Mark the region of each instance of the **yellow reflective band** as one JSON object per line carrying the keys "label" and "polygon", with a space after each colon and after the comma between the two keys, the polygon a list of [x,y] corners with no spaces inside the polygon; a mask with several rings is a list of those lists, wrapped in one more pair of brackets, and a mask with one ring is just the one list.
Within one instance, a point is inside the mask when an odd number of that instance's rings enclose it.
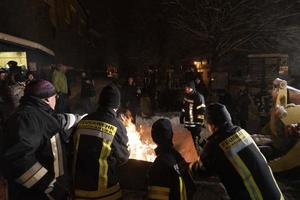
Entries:
{"label": "yellow reflective band", "polygon": [[163,200],[168,200],[169,198],[169,196],[170,188],[157,186],[148,186],[148,199]]}
{"label": "yellow reflective band", "polygon": [[42,165],[38,162],[36,162],[33,166],[24,173],[19,177],[16,179],[16,183],[17,182],[21,184],[23,184],[25,182],[42,168]]}
{"label": "yellow reflective band", "polygon": [[253,178],[253,177],[251,173],[245,164],[240,158],[239,156],[235,156],[234,158],[238,164],[237,165],[239,168],[238,172],[242,178],[245,185],[251,197],[251,199],[256,200],[263,200],[262,194]]}
{"label": "yellow reflective band", "polygon": [[[83,198],[110,199],[114,199],[115,197],[120,198],[121,192],[116,193],[120,189],[119,185],[109,188],[108,188],[108,165],[107,160],[111,152],[111,145],[115,134],[117,130],[117,128],[109,124],[102,122],[90,120],[83,120],[83,123],[81,123],[80,128],[78,126],[78,130],[92,131],[87,134],[83,134],[82,131],[77,131],[75,138],[75,156],[73,166],[73,171],[75,171],[76,163],[76,156],[78,152],[78,148],[80,141],[80,135],[89,135],[96,133],[98,134],[91,136],[96,136],[95,140],[96,139],[100,140],[102,144],[100,155],[98,161],[99,165],[98,180],[98,187],[96,191],[75,190],[75,195],[81,199]],[[99,132],[103,132],[102,137],[105,133],[105,138],[99,137]],[[108,195],[110,197],[103,197]],[[111,194],[115,193],[117,194]]]}
{"label": "yellow reflective band", "polygon": [[226,139],[219,144],[221,148],[225,151],[230,150],[230,148],[236,144],[242,141],[243,141],[249,137],[250,137],[242,128],[241,130]]}
{"label": "yellow reflective band", "polygon": [[55,178],[56,178],[63,175],[64,173],[64,169],[63,165],[64,161],[63,162],[62,148],[59,134],[56,134],[50,139],[51,143],[52,152],[54,160],[53,164],[54,170],[54,174]]}
{"label": "yellow reflective band", "polygon": [[107,180],[108,166],[107,159],[110,154],[111,150],[111,145],[112,141],[107,141],[103,140],[102,145],[101,153],[99,159],[99,172],[98,185],[98,189],[99,191],[104,190],[107,188]]}
{"label": "yellow reflective band", "polygon": [[190,104],[189,107],[189,113],[190,121],[193,122],[193,104]]}
{"label": "yellow reflective band", "polygon": [[247,190],[252,200],[259,200],[263,199],[262,195],[251,173],[245,164],[239,156],[238,153],[240,151],[246,147],[251,144],[255,144],[255,143],[251,137],[245,130],[242,129],[219,144],[221,145],[220,146],[231,163],[235,169],[242,179]]}
{"label": "yellow reflective band", "polygon": [[21,184],[27,188],[30,188],[40,180],[48,171],[47,169],[42,166],[39,162],[37,162],[28,170],[22,175],[18,178],[15,180],[20,184]]}
{"label": "yellow reflective band", "polygon": [[114,136],[117,130],[117,127],[107,123],[101,121],[91,120],[81,120],[78,125],[78,128],[81,129],[89,129],[100,130],[98,131],[103,132]]}
{"label": "yellow reflective band", "polygon": [[179,177],[180,189],[180,200],[187,200],[186,187],[184,182],[183,181],[181,177]]}
{"label": "yellow reflective band", "polygon": [[197,110],[201,108],[205,108],[207,106],[204,104],[202,104],[196,107]]}
{"label": "yellow reflective band", "polygon": [[114,137],[115,136],[102,132],[98,131],[100,130],[86,129],[77,129],[76,134],[85,135],[96,137],[97,137],[101,138],[105,140],[109,140],[112,141]]}
{"label": "yellow reflective band", "polygon": [[102,191],[91,191],[81,190],[75,189],[75,194],[76,198],[74,199],[83,199],[88,198],[99,199],[103,200],[104,199],[117,199],[121,197],[122,195],[119,184],[115,185]]}

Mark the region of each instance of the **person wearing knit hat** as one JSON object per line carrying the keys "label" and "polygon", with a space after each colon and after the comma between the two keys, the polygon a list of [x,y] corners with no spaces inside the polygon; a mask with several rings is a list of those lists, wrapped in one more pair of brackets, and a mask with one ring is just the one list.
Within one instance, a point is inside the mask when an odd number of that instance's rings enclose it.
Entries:
{"label": "person wearing knit hat", "polygon": [[172,127],[170,121],[166,119],[159,119],[152,125],[151,134],[153,141],[158,145],[168,146],[172,146],[173,145],[172,141],[173,135]]}
{"label": "person wearing knit hat", "polygon": [[113,200],[120,199],[122,196],[121,190],[119,184],[119,178],[118,174],[119,166],[127,162],[129,155],[129,151],[127,146],[128,140],[126,129],[122,123],[117,117],[116,113],[120,105],[120,93],[117,87],[113,84],[109,84],[103,88],[99,96],[98,109],[94,112],[89,114],[80,121],[75,132],[75,139],[73,167],[74,193],[75,197],[74,199],[109,199]]}
{"label": "person wearing knit hat", "polygon": [[157,198],[159,195],[160,199],[168,199],[172,200],[183,199],[192,199],[193,195],[195,191],[195,187],[191,177],[188,170],[188,165],[182,156],[174,149],[172,140],[173,138],[173,132],[171,123],[168,119],[160,118],[152,125],[151,134],[153,141],[157,144],[157,148],[155,150],[157,157],[154,162],[151,166],[148,173],[148,199],[159,199]]}
{"label": "person wearing knit hat", "polygon": [[56,90],[52,83],[46,80],[42,80],[42,79],[40,80],[35,80],[31,81],[28,85],[26,85],[24,93],[25,96],[32,96],[43,99],[44,98],[50,97],[54,95],[56,95]]}
{"label": "person wearing knit hat", "polygon": [[29,97],[33,97],[41,99],[44,99],[47,104],[54,110],[56,105],[57,92],[53,84],[50,82],[49,81],[40,79],[41,80],[35,80],[31,81],[28,85],[26,85],[24,92],[24,98]]}
{"label": "person wearing knit hat", "polygon": [[227,192],[231,199],[270,199],[279,200],[284,199],[271,170],[265,158],[250,135],[243,129],[232,124],[231,117],[227,109],[224,105],[217,103],[207,106],[207,116],[206,114],[208,129],[211,133],[201,155],[201,161],[198,161],[190,165],[191,174],[195,177],[207,177],[213,174],[218,176],[225,187]]}
{"label": "person wearing knit hat", "polygon": [[206,111],[206,120],[208,124],[212,124],[217,127],[221,127],[227,124],[232,124],[232,120],[230,114],[227,109],[225,105],[218,103],[216,103],[209,106]]}
{"label": "person wearing knit hat", "polygon": [[24,91],[24,95],[21,99],[18,107],[6,121],[1,139],[1,154],[0,158],[1,168],[8,182],[8,194],[10,200],[29,199],[37,199],[41,200],[52,199],[69,199],[70,191],[69,175],[66,157],[66,144],[70,139],[73,128],[83,116],[67,113],[61,114],[55,113],[56,97],[56,91],[54,87],[50,82],[43,80],[36,80],[31,82],[26,87]]}
{"label": "person wearing knit hat", "polygon": [[99,101],[98,103],[100,106],[109,108],[118,109],[120,105],[121,99],[120,91],[119,90],[116,86],[111,84],[112,85],[108,85],[103,88],[99,96]]}
{"label": "person wearing knit hat", "polygon": [[195,90],[195,85],[194,81],[188,81],[190,82],[186,82],[184,85],[186,91],[188,88],[192,88],[190,89]]}
{"label": "person wearing knit hat", "polygon": [[184,90],[185,96],[184,94],[183,102],[179,119],[181,124],[184,124],[184,127],[188,129],[190,132],[192,136],[195,148],[196,148],[198,155],[199,155],[205,143],[205,141],[200,135],[200,134],[202,130],[205,126],[205,122],[204,117],[206,105],[205,107],[205,101],[203,95],[196,91],[195,89],[195,85],[193,81],[190,82],[187,82],[184,86]]}

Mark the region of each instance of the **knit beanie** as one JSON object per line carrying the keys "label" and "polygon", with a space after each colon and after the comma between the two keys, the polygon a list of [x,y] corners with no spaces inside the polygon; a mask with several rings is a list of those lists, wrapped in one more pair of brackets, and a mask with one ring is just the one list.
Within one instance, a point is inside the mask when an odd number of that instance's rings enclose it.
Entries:
{"label": "knit beanie", "polygon": [[151,134],[153,141],[158,145],[172,145],[172,142],[173,134],[171,122],[167,119],[166,119],[160,118],[162,119],[159,119],[152,125]]}
{"label": "knit beanie", "polygon": [[192,81],[185,83],[185,85],[183,86],[191,88],[194,90],[195,90],[195,85],[194,81]]}
{"label": "knit beanie", "polygon": [[41,80],[35,80],[31,81],[28,85],[26,85],[24,92],[24,96],[32,96],[43,99],[43,98],[47,98],[52,96],[56,94],[57,93],[55,88],[52,83],[46,80],[45,80],[39,79]]}
{"label": "knit beanie", "polygon": [[106,85],[102,90],[100,94],[98,104],[101,106],[109,108],[119,108],[120,104],[121,97],[119,89],[116,86],[112,85]]}
{"label": "knit beanie", "polygon": [[210,122],[216,126],[219,127],[223,126],[226,123],[232,123],[231,120],[232,120],[230,114],[224,105],[219,103],[214,103],[208,106],[206,112],[207,116],[207,120],[210,124]]}

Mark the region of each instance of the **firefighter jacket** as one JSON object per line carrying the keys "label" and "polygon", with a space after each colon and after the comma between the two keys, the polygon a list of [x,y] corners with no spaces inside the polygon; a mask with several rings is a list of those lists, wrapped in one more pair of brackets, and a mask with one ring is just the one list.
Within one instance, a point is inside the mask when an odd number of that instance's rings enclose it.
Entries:
{"label": "firefighter jacket", "polygon": [[116,117],[116,113],[112,110],[108,108],[100,108],[96,112],[87,116],[79,123],[75,133],[73,169],[74,169],[74,189],[75,199],[102,199],[113,200],[121,198],[121,192],[119,184],[118,169],[119,166],[127,161],[129,157],[129,152],[127,147],[128,139],[126,130],[124,126]]}
{"label": "firefighter jacket", "polygon": [[167,199],[172,200],[187,200],[191,199],[195,191],[195,187],[193,182],[188,171],[188,165],[179,153],[175,149],[171,148],[163,148],[159,146],[156,150],[157,157],[154,162],[150,168],[148,175],[148,199],[163,200]]}
{"label": "firefighter jacket", "polygon": [[180,116],[180,122],[183,123],[186,128],[200,126],[204,126],[204,124],[205,104],[204,98],[201,94],[194,90],[193,92],[184,96],[182,108]]}
{"label": "firefighter jacket", "polygon": [[3,150],[1,154],[1,163],[3,170],[3,174],[8,180],[9,186],[10,200],[29,199],[37,199],[42,200],[47,199],[49,195],[56,199],[62,199],[67,195],[68,191],[66,164],[65,153],[66,143],[70,135],[66,130],[72,127],[79,121],[80,117],[70,114],[55,114],[48,104],[40,99],[33,97],[21,98],[21,104],[13,114],[7,121],[3,134]]}
{"label": "firefighter jacket", "polygon": [[274,200],[279,200],[284,199],[282,194],[274,178],[271,170],[262,154],[249,134],[241,128],[228,123],[228,124],[221,128],[208,138],[208,140],[201,155],[202,164],[197,167],[192,167],[192,174],[195,175],[205,176],[210,175],[218,175],[221,181],[224,185],[231,199],[235,200],[248,199],[255,200],[259,199]]}

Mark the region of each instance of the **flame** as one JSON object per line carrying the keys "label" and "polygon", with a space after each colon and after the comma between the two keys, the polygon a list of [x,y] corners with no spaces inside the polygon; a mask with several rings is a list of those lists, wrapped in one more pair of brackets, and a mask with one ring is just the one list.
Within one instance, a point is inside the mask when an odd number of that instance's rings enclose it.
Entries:
{"label": "flame", "polygon": [[154,161],[156,157],[154,150],[156,147],[156,143],[155,145],[151,139],[152,138],[147,138],[144,132],[143,126],[139,124],[138,129],[135,124],[132,123],[132,119],[130,115],[131,114],[125,113],[125,115],[121,115],[121,118],[124,124],[127,131],[128,139],[129,139],[128,143],[130,154],[130,159],[142,160],[150,162]]}

